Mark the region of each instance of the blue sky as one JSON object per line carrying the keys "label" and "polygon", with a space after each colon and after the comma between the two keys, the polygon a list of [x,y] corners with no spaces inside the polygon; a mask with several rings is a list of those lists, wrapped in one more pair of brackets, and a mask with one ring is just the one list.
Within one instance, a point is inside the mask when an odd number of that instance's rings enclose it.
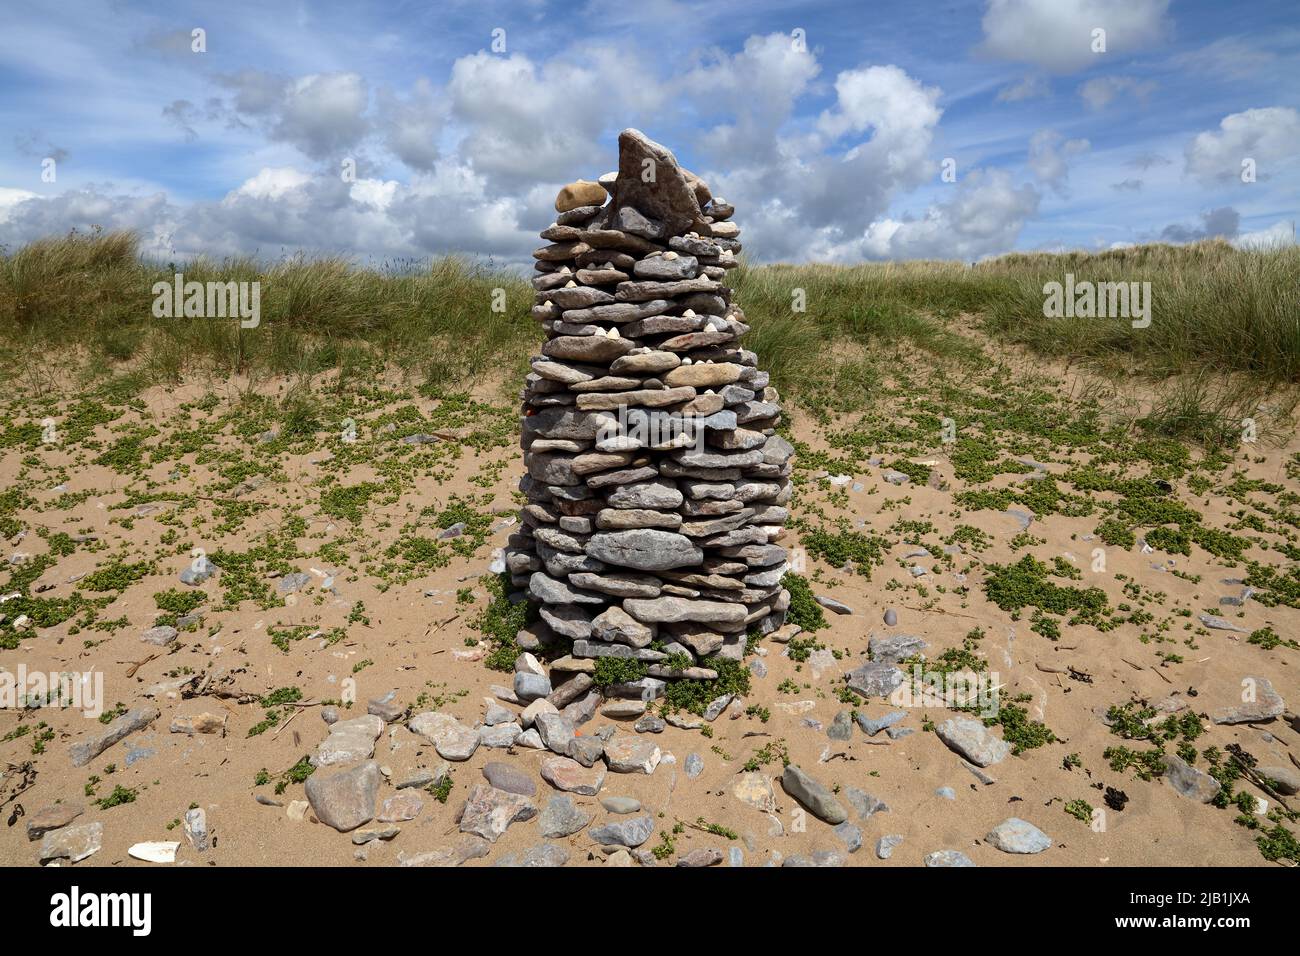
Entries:
{"label": "blue sky", "polygon": [[954,0],[856,3],[682,2],[450,2],[148,3],[66,0],[58,4],[10,4],[0,47],[0,242],[9,247],[74,228],[133,228],[146,252],[161,257],[335,253],[370,262],[457,252],[522,264],[552,216],[556,187],[613,169],[617,132],[634,125],[664,144],[735,206],[748,255],[760,261],[837,261],[925,258],[973,259],[1015,250],[1096,249],[1137,242],[1222,236],[1242,245],[1292,241],[1300,196],[1300,11],[1293,0],[1232,4],[1195,0]]}

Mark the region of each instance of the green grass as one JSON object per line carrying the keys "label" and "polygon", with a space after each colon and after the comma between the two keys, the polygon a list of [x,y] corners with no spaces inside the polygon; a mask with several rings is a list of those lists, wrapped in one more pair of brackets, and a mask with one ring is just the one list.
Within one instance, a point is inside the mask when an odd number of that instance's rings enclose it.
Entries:
{"label": "green grass", "polygon": [[[42,239],[0,257],[0,340],[32,366],[25,372],[38,385],[50,386],[39,376],[52,373],[46,354],[65,345],[84,349],[91,369],[103,373],[126,362],[142,373],[142,383],[173,382],[194,368],[306,376],[336,370],[342,375],[362,375],[378,357],[433,380],[462,380],[493,370],[503,354],[524,358],[540,331],[529,314],[534,292],[519,276],[472,265],[460,259],[387,263],[378,268],[360,268],[340,258],[289,258],[262,267],[251,259],[152,264],[139,258],[136,236],[115,232]],[[238,322],[224,319],[157,319],[152,316],[153,283],[168,280],[179,270],[188,281],[261,281],[261,325],[241,330]],[[493,289],[505,289],[506,312],[493,312]]]}
{"label": "green grass", "polygon": [[[1052,357],[1084,361],[1113,371],[1138,372],[1172,382],[1147,411],[1142,423],[1152,434],[1221,443],[1240,430],[1241,410],[1256,407],[1264,390],[1300,382],[1300,249],[1243,252],[1218,241],[1184,246],[1153,245],[1096,253],[1010,255],[971,266],[947,262],[742,266],[728,277],[752,329],[744,344],[758,353],[774,384],[805,408],[823,416],[866,408],[897,369],[900,352],[920,353],[920,361],[984,362],[973,329]],[[116,232],[48,238],[0,255],[0,340],[14,356],[9,375],[47,393],[68,369],[62,358],[73,348],[81,376],[114,378],[125,391],[176,381],[193,370],[306,379],[323,372],[362,381],[387,362],[436,384],[464,383],[494,372],[520,371],[542,335],[528,313],[534,297],[526,277],[453,258],[385,263],[366,268],[339,258],[288,258],[262,266],[251,259],[154,263],[141,260],[134,235]],[[1127,321],[1044,319],[1042,286],[1068,272],[1079,280],[1152,282],[1153,320],[1148,329],[1133,329]],[[262,320],[256,330],[222,319],[156,319],[151,314],[153,282],[169,279],[176,270],[197,281],[261,281]],[[505,291],[505,312],[491,310],[497,289]]]}

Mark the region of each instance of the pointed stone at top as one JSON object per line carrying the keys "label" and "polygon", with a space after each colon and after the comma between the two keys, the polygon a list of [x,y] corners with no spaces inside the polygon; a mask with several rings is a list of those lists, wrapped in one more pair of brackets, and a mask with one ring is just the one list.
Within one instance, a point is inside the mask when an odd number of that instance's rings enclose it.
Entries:
{"label": "pointed stone at top", "polygon": [[619,135],[619,171],[613,185],[613,198],[609,206],[612,215],[616,215],[621,207],[630,206],[643,216],[661,222],[667,235],[679,235],[691,229],[707,236],[710,228],[704,219],[695,189],[672,152],[635,129],[626,129]]}

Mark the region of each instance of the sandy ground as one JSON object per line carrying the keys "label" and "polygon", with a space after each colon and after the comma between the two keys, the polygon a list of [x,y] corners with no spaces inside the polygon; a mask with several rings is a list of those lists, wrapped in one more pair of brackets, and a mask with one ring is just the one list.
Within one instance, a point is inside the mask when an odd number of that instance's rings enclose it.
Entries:
{"label": "sandy ground", "polygon": [[[853,608],[815,636],[843,658],[820,674],[783,656],[783,646],[766,640],[759,651],[767,670],[744,703],[769,707],[771,719],[725,715],[712,724],[713,737],[669,726],[656,740],[666,757],[653,775],[608,774],[601,796],[631,795],[657,815],[657,831],[702,820],[735,831],[737,840],[687,827],[676,837],[677,856],[701,846],[743,849],[745,866],[845,847],[827,824],[802,813],[775,782],[776,809],[770,816],[743,804],[730,793],[741,766],[766,743],[783,739],[791,760],[830,787],[864,789],[890,807],[859,823],[863,846],[846,860],[852,866],[914,866],[935,849],[958,849],[980,866],[1265,865],[1251,831],[1233,822],[1235,812],[1181,798],[1166,784],[1111,771],[1102,751],[1120,742],[1099,718],[1111,704],[1181,695],[1201,714],[1236,704],[1243,675],[1266,676],[1293,707],[1300,692],[1294,649],[1250,646],[1241,632],[1201,631],[1188,648],[1184,618],[1174,618],[1170,644],[1141,643],[1139,627],[1068,627],[1054,644],[986,600],[979,585],[985,565],[1017,560],[1015,520],[997,511],[966,511],[960,519],[989,533],[988,550],[958,561],[969,591],[939,562],[927,559],[924,597],[900,557],[912,547],[897,540],[870,578],[810,564],[813,589]],[[22,632],[17,649],[0,651],[0,668],[104,673],[106,705],[142,706],[150,686],[181,676],[224,672],[229,693],[255,695],[294,685],[308,704],[338,698],[342,680],[355,678],[359,704],[343,716],[363,714],[366,701],[395,688],[402,704],[443,695],[442,707],[470,725],[480,721],[490,686],[510,680],[463,653],[480,637],[472,623],[489,598],[479,577],[506,538],[521,455],[515,442],[451,452],[455,440],[403,449],[400,497],[371,501],[361,522],[327,516],[319,507],[324,439],[279,454],[282,476],[238,499],[266,504],[232,531],[217,533],[219,500],[204,500],[216,472],[201,460],[205,448],[248,449],[256,442],[230,433],[130,476],[93,462],[125,422],[150,422],[169,435],[186,422],[209,421],[229,408],[193,409],[206,385],[148,392],[144,406],[92,432],[100,447],[43,449],[39,466],[23,463],[29,447],[3,448],[0,475],[4,488],[27,486],[33,501],[17,513],[24,528],[98,535],[98,543],[59,558],[34,584],[53,586],[40,597],[66,597],[112,554],[158,564],[99,611],[98,620],[127,619],[118,630],[68,632],[75,619]],[[507,760],[534,773],[541,807],[553,792],[536,774],[545,752],[480,750],[453,769],[453,789],[445,806],[426,794],[423,812],[390,842],[370,843],[360,861],[348,836],[255,799],[302,800],[303,786],[254,786],[259,770],[277,775],[314,750],[327,733],[318,706],[306,706],[262,735],[247,736],[266,708],[236,697],[183,697],[175,691],[153,697],[161,718],[78,769],[69,761],[69,746],[103,727],[72,709],[0,710],[0,738],[25,724],[29,731],[0,743],[7,768],[0,790],[7,818],[21,805],[27,817],[57,800],[86,806],[76,823],[103,821],[103,849],[79,865],[136,865],[127,847],[147,840],[181,840],[176,865],[391,864],[456,840],[455,812],[489,760]],[[911,736],[829,740],[824,730],[846,705],[834,697],[843,672],[864,661],[871,634],[909,633],[928,641],[930,657],[956,646],[976,626],[986,632],[980,648],[1007,695],[1027,694],[1029,711],[1060,739],[988,768],[996,783],[981,784],[925,725],[954,715],[942,708],[917,708],[903,721]],[[212,614],[162,650],[139,640],[159,612],[152,595],[176,587],[192,546],[246,548],[293,513],[306,519],[293,566],[314,575],[308,590],[266,609],[249,602]],[[1163,609],[1220,612],[1248,631],[1270,624],[1284,639],[1296,637],[1299,612],[1289,607],[1218,608],[1219,598],[1241,590],[1221,582],[1244,575],[1196,548],[1176,564],[1191,580],[1151,568],[1167,556],[1109,547],[1105,573],[1091,572],[1088,541],[1099,519],[1049,515],[1033,522],[1031,553],[1046,561],[1063,554],[1083,572],[1078,586],[1100,586],[1114,605],[1126,601],[1123,576],[1165,593]],[[954,522],[952,467],[938,446],[929,458],[949,487],[887,484],[879,467],[862,467],[842,493],[805,472],[795,514],[812,504],[882,534],[900,518],[932,520],[942,536]],[[417,522],[435,537],[439,526],[421,509],[444,506],[455,496],[474,496],[494,528],[474,554],[402,580],[373,574],[404,522]],[[1197,748],[1239,743],[1265,764],[1289,766],[1300,732],[1284,719],[1261,725],[1210,726]],[[396,722],[379,739],[374,757],[393,779],[442,762],[431,746]],[[986,844],[985,833],[1012,815],[1029,820],[1052,837],[1053,847],[1035,856],[1009,856]],[[1282,447],[1254,446],[1230,468],[1300,492],[1284,466],[1299,446],[1294,440]],[[1127,792],[1129,804],[1095,829],[1063,811],[1078,798],[1100,808],[1106,785]],[[25,866],[39,863],[20,816],[0,831],[0,863]],[[205,808],[215,844],[203,855],[186,846],[176,821],[193,805]],[[174,715],[227,713],[224,737],[168,733]],[[541,842],[535,821],[514,824],[479,866]],[[267,631],[299,624],[347,631],[336,644],[310,637],[277,649]],[[1208,524],[1223,528],[1241,504],[1210,492],[1195,498]],[[600,865],[605,857],[584,830],[564,840],[572,865]],[[368,556],[348,570],[313,554],[331,541]],[[182,496],[144,509],[114,508],[144,489]],[[345,484],[384,477],[383,453],[342,477]],[[406,389],[404,402],[378,402],[370,411],[409,403],[431,416],[440,403]],[[794,431],[819,450],[828,430],[796,415]],[[136,790],[135,801],[104,809],[93,804],[118,785]],[[39,534],[9,541],[9,552],[39,555],[48,547]],[[875,842],[886,833],[905,837],[889,860],[876,859]],[[596,797],[573,797],[599,823],[606,817]],[[703,757],[704,772],[689,781],[683,763],[692,752]],[[208,610],[220,603],[221,577],[204,583]],[[387,450],[396,440],[362,427],[363,439]],[[875,699],[857,708],[875,718],[895,708]],[[42,720],[54,731],[40,753],[31,752]],[[80,491],[85,499],[62,509],[52,503]],[[1178,651],[1183,662],[1161,665],[1160,652]],[[1280,555],[1251,549],[1257,558],[1282,566]],[[897,608],[898,627],[885,628],[882,614]],[[332,593],[313,570],[336,574]],[[359,600],[369,623],[349,618]],[[1082,766],[1063,766],[1067,754],[1078,754]],[[1010,485],[1017,476],[1002,475],[990,487]],[[1091,681],[1072,680],[1065,667],[1090,676]],[[585,732],[609,722],[598,715]]]}

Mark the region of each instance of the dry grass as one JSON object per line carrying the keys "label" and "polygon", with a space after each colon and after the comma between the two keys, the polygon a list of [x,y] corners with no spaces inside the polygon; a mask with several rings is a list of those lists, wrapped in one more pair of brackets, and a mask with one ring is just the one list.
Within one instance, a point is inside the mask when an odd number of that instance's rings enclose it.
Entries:
{"label": "dry grass", "polygon": [[[1220,241],[1183,246],[1153,245],[1093,254],[1013,254],[972,266],[948,262],[742,267],[730,276],[753,330],[747,341],[784,391],[808,406],[836,412],[862,406],[899,356],[932,356],[937,361],[988,361],[959,324],[976,322],[987,335],[1059,359],[1170,385],[1164,405],[1152,411],[1152,427],[1191,435],[1213,429],[1228,408],[1246,407],[1268,389],[1300,383],[1300,248],[1242,252]],[[525,277],[453,258],[361,268],[341,258],[291,258],[263,266],[250,259],[162,264],[143,262],[131,234],[111,233],[47,238],[0,257],[0,338],[18,359],[8,373],[34,376],[73,353],[91,377],[130,371],[141,384],[172,382],[193,371],[307,378],[328,370],[362,377],[386,362],[437,384],[459,385],[495,370],[521,370],[541,335],[528,313],[534,295]],[[156,319],[151,315],[152,285],[178,271],[198,281],[261,281],[262,325],[251,331],[228,319]],[[1151,282],[1153,315],[1150,327],[1136,330],[1125,320],[1044,318],[1044,283],[1063,280],[1068,271],[1079,281]]]}

